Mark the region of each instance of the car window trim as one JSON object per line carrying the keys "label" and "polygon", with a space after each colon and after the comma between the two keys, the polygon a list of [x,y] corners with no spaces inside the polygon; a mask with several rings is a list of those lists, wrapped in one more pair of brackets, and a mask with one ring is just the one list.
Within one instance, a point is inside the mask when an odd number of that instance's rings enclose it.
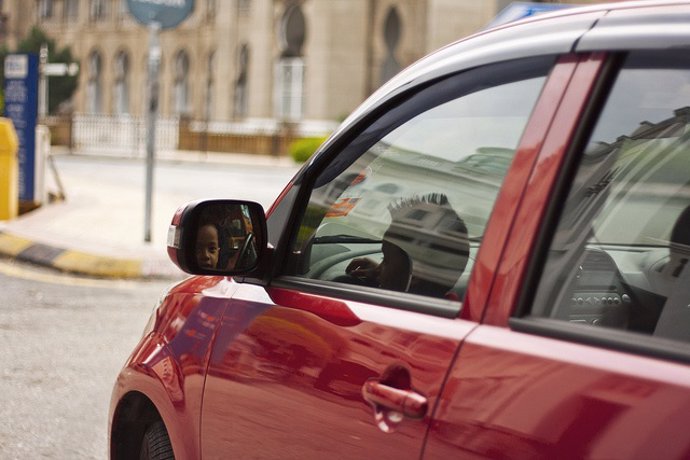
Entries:
{"label": "car window trim", "polygon": [[677,362],[690,363],[690,343],[685,343],[678,341],[637,333],[609,328],[599,328],[595,326],[574,324],[567,321],[534,316],[527,316],[519,318],[515,317],[509,319],[509,327],[516,332],[525,333],[592,346],[654,358]]}
{"label": "car window trim", "polygon": [[304,278],[288,275],[284,275],[273,280],[270,285],[272,287],[283,288],[320,296],[335,297],[347,300],[393,308],[452,319],[456,318],[460,313],[462,306],[462,302],[407,293],[384,290],[377,288]]}

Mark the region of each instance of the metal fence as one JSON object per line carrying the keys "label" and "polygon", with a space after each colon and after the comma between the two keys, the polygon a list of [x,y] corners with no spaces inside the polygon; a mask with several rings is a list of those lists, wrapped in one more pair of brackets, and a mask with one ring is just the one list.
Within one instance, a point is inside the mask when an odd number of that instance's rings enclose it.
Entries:
{"label": "metal fence", "polygon": [[[87,150],[96,149],[105,154],[112,152],[120,155],[127,154],[133,157],[141,157],[145,155],[146,145],[146,118],[128,115],[74,114],[72,122],[72,139],[73,147],[80,150]],[[174,150],[178,148],[179,140],[179,118],[158,118],[156,124],[156,150]]]}
{"label": "metal fence", "polygon": [[[303,137],[320,137],[328,135],[337,126],[336,122],[307,120],[294,124],[283,124],[274,119],[251,119],[240,122],[199,122],[174,118],[158,118],[156,126],[156,152],[181,150],[280,155],[287,154],[288,146],[292,140]],[[142,116],[91,114],[76,113],[70,116],[52,116],[45,120],[51,130],[53,144],[69,146],[73,150],[104,155],[129,156],[136,158],[144,158],[146,151],[146,118]]]}

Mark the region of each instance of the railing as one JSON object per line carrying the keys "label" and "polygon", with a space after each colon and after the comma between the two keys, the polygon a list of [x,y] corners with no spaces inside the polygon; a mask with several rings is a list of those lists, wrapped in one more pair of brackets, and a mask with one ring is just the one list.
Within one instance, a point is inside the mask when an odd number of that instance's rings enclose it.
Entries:
{"label": "railing", "polygon": [[[214,122],[206,123],[183,120],[176,118],[160,118],[156,120],[156,151],[184,150],[279,155],[286,155],[289,143],[296,138],[328,134],[337,125],[332,122],[304,121],[298,124],[282,124],[272,119],[254,119],[235,123],[227,122]],[[76,114],[71,116],[49,117],[46,121],[51,130],[53,144],[67,146],[74,150],[107,155],[128,156],[138,158],[144,158],[146,150],[146,118],[128,115]]]}
{"label": "railing", "polygon": [[[106,153],[128,154],[134,157],[140,157],[145,154],[146,146],[146,118],[126,115],[74,114],[72,122],[72,148],[83,150],[98,149]],[[156,150],[174,150],[178,148],[179,138],[179,118],[160,119],[156,120]]]}

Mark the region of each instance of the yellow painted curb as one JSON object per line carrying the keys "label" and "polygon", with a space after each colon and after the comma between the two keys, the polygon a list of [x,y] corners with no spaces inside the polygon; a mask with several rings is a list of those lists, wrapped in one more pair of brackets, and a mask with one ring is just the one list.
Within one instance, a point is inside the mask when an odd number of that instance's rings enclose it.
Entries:
{"label": "yellow painted curb", "polygon": [[0,236],[0,254],[11,256],[15,256],[34,244],[34,242],[30,240],[23,238],[3,233]]}
{"label": "yellow painted curb", "polygon": [[101,256],[97,256],[81,252],[68,250],[54,258],[52,265],[53,267],[65,271],[84,274],[101,277],[122,278],[137,278],[142,276],[142,264],[140,260],[123,259],[119,259]]}

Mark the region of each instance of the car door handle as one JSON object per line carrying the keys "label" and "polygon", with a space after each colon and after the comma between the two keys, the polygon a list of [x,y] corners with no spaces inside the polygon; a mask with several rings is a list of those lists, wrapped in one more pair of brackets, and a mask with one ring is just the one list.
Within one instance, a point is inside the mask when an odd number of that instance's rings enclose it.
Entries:
{"label": "car door handle", "polygon": [[428,401],[426,397],[412,390],[405,390],[392,387],[375,380],[369,380],[363,385],[362,394],[365,400],[370,404],[398,412],[409,418],[420,419],[426,415],[428,406]]}

